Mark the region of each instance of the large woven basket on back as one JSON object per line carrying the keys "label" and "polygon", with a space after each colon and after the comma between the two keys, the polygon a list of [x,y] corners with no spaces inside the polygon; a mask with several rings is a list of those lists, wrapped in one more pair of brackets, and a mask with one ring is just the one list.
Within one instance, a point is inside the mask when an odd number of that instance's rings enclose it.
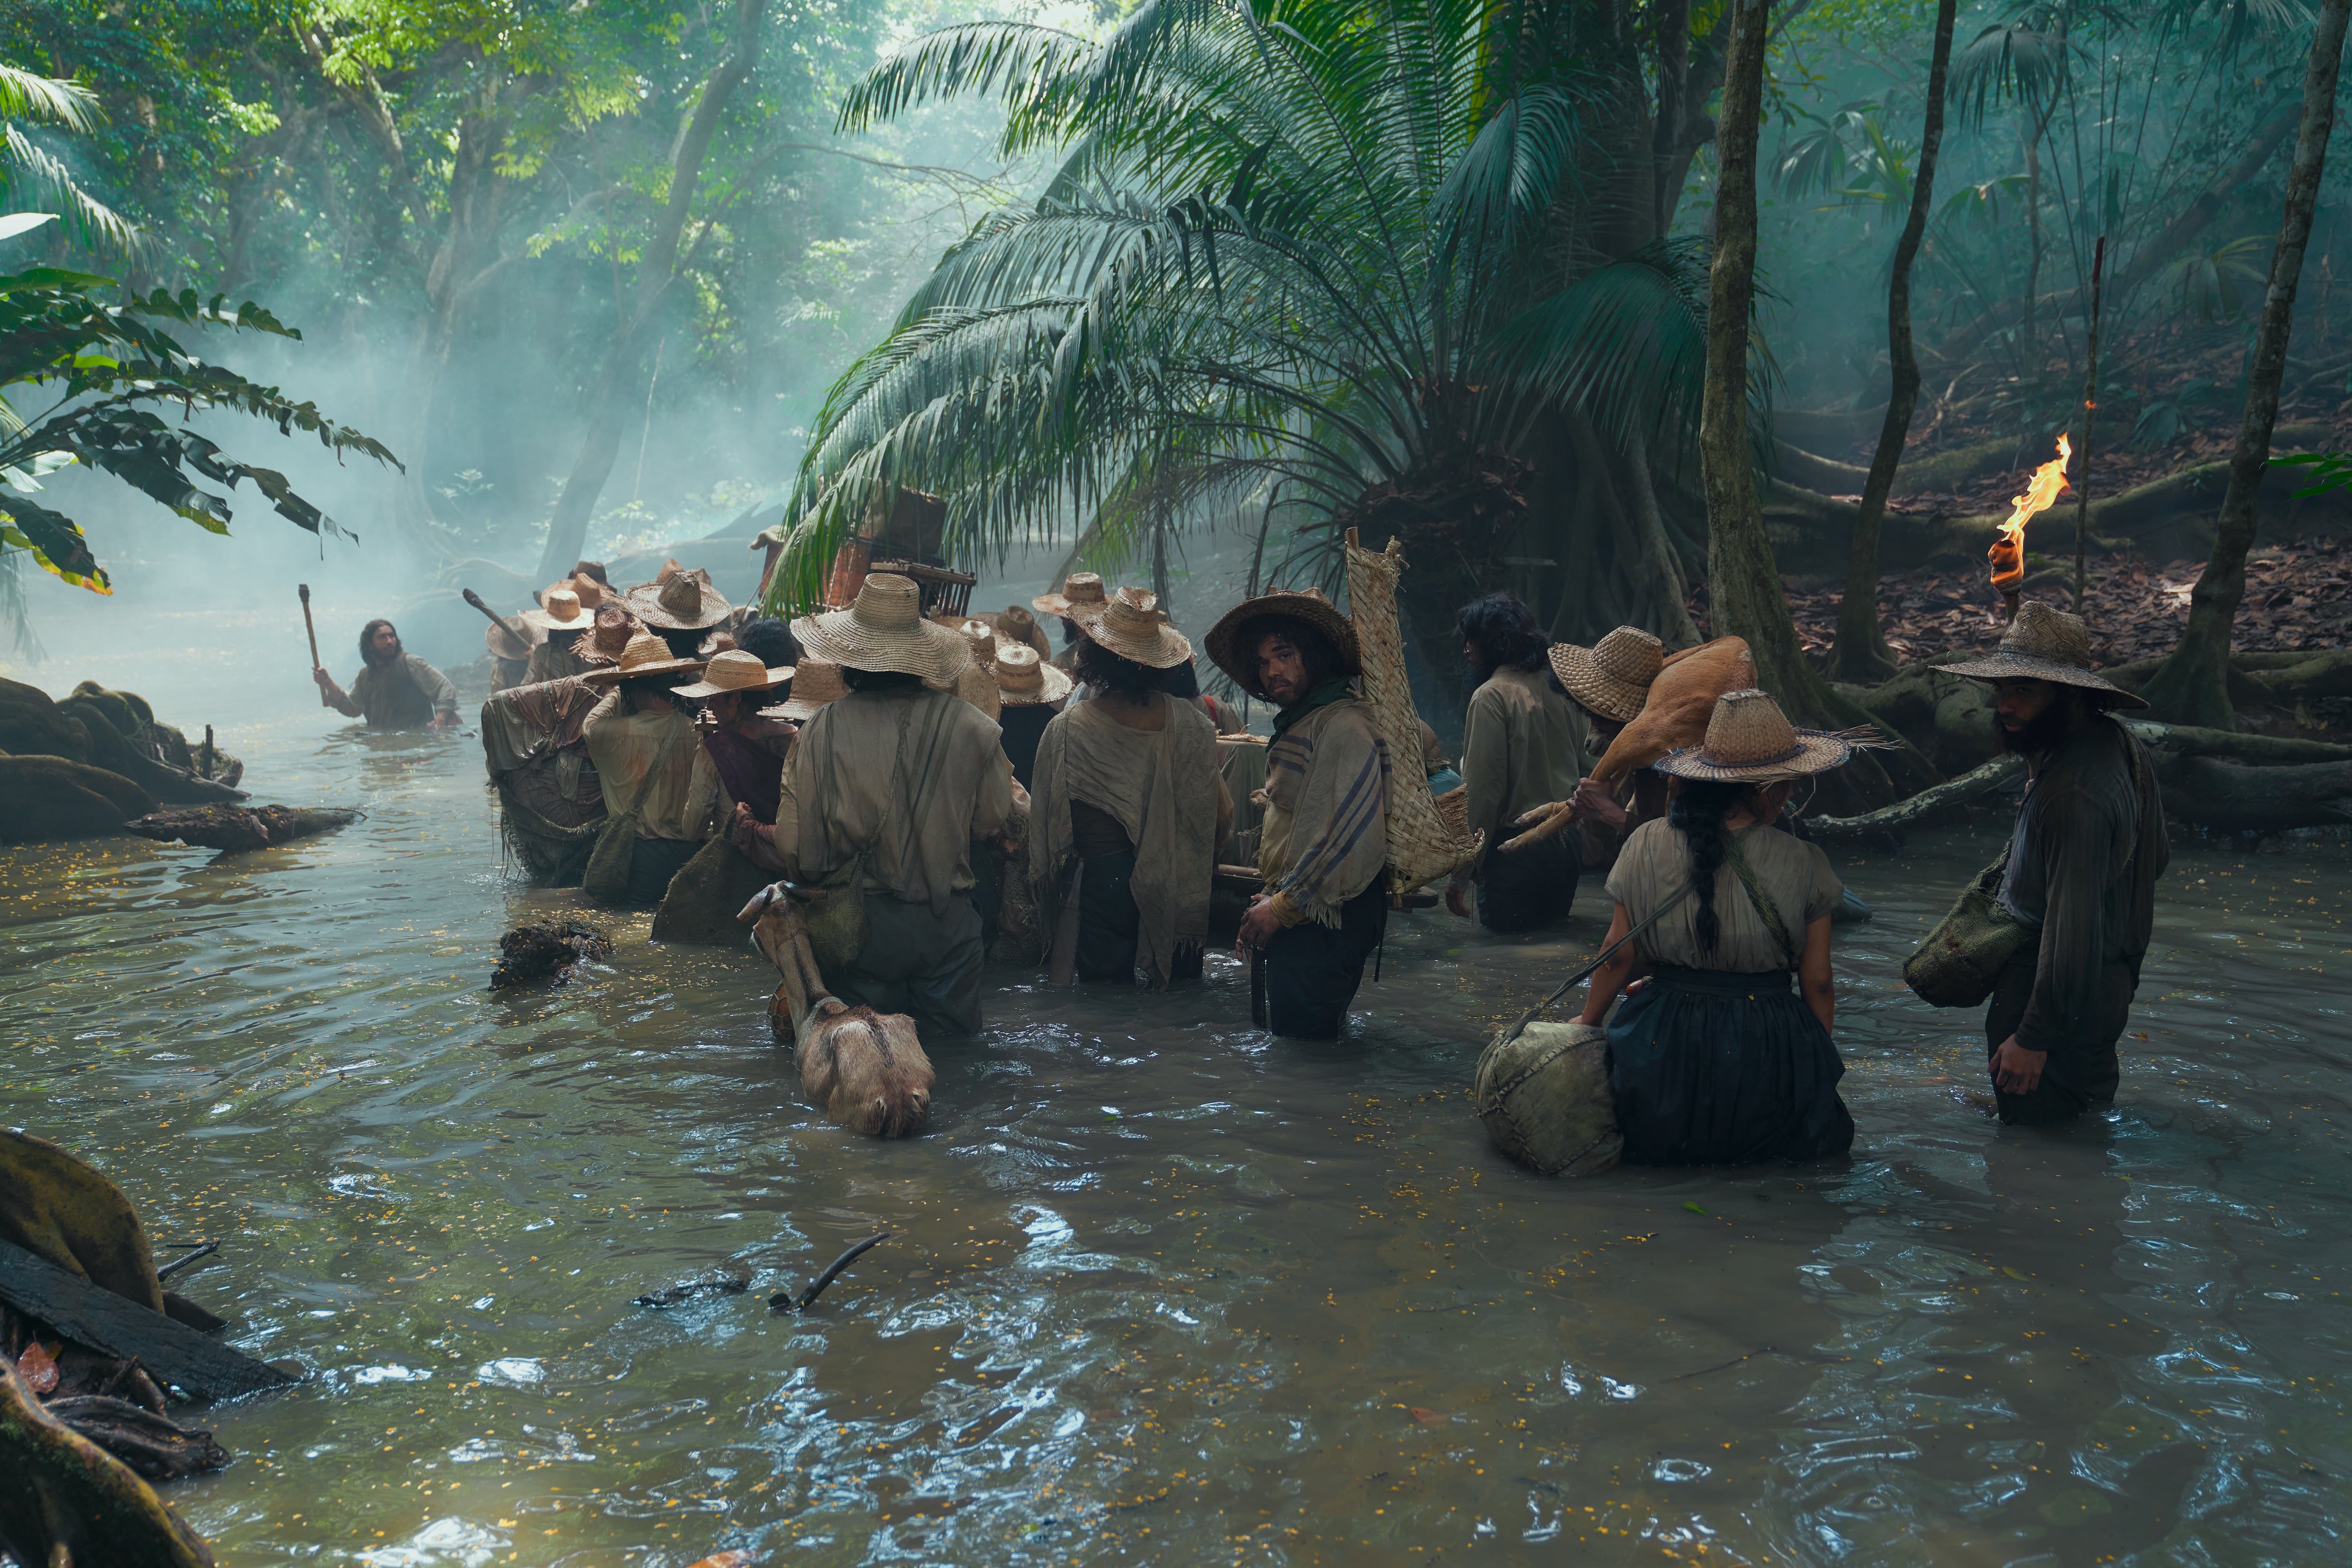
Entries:
{"label": "large woven basket on back", "polygon": [[1446,877],[1477,855],[1482,835],[1465,838],[1445,823],[1418,762],[1422,754],[1420,720],[1412,700],[1394,595],[1403,562],[1395,539],[1381,552],[1363,549],[1350,529],[1345,542],[1350,617],[1360,646],[1362,692],[1391,761],[1387,817],[1393,891],[1403,893]]}

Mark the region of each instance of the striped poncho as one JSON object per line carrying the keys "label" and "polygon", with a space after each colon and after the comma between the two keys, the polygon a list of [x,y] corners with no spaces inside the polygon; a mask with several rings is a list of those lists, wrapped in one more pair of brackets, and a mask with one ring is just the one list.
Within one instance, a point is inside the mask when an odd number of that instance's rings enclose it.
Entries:
{"label": "striped poncho", "polygon": [[1286,927],[1308,920],[1337,928],[1340,908],[1380,877],[1389,857],[1386,807],[1390,763],[1369,707],[1360,698],[1349,697],[1319,706],[1287,726],[1268,748],[1259,864],[1277,917]]}

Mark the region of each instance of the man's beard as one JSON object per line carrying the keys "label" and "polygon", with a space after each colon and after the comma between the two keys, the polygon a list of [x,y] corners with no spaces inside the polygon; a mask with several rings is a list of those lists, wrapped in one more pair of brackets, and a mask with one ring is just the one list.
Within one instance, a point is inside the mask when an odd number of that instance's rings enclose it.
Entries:
{"label": "man's beard", "polygon": [[1996,722],[2003,751],[2017,755],[2044,754],[2054,750],[2067,739],[2075,727],[2079,716],[2078,702],[2071,694],[2062,694],[2039,714],[2013,731]]}
{"label": "man's beard", "polygon": [[371,649],[366,656],[366,662],[373,666],[383,666],[398,660],[403,653],[402,646],[396,642],[387,650]]}

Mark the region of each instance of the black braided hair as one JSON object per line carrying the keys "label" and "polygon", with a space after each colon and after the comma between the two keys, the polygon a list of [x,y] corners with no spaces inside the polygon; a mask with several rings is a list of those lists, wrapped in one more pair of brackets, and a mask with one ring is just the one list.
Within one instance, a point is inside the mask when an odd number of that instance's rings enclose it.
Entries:
{"label": "black braided hair", "polygon": [[1162,671],[1123,656],[1089,637],[1079,643],[1074,662],[1077,679],[1100,693],[1114,695],[1131,702],[1140,701],[1160,687]]}
{"label": "black braided hair", "polygon": [[1716,877],[1726,859],[1728,840],[1722,825],[1724,816],[1745,803],[1751,788],[1746,783],[1675,779],[1668,808],[1668,825],[1684,835],[1690,847],[1698,908],[1693,921],[1700,954],[1713,954],[1720,934],[1720,921],[1713,906]]}

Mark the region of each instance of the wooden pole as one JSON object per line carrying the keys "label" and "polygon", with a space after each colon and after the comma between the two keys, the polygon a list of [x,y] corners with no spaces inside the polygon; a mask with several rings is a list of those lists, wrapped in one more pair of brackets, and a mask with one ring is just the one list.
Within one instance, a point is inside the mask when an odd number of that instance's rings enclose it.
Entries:
{"label": "wooden pole", "polygon": [[[298,589],[303,611],[310,648],[314,669],[323,668],[319,657],[310,599],[310,591],[306,584],[299,584]],[[320,692],[321,707],[332,707],[331,702],[324,687],[320,687]]]}
{"label": "wooden pole", "polygon": [[2073,610],[2078,616],[2084,615],[2086,583],[2085,556],[2091,454],[2096,405],[2099,334],[2102,298],[2102,272],[2105,237],[2103,234],[2096,242],[2091,272],[2091,296],[2087,331],[2087,360],[2083,434],[2078,447],[2075,485],[2077,506]]}

